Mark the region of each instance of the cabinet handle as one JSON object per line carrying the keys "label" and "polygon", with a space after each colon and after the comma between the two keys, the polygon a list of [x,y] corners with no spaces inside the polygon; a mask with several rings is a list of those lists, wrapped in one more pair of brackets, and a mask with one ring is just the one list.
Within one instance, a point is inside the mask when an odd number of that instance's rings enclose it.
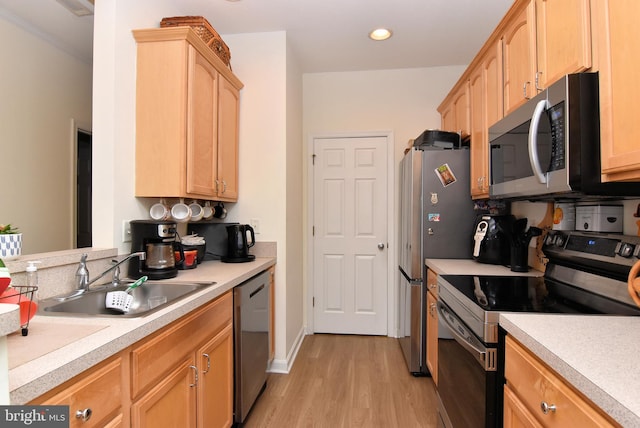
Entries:
{"label": "cabinet handle", "polygon": [[541,409],[544,414],[548,414],[550,412],[556,412],[556,406],[553,404],[550,405],[544,401],[542,401],[540,405]]}
{"label": "cabinet handle", "polygon": [[207,366],[205,371],[203,371],[203,374],[209,373],[211,365],[211,360],[209,354],[205,353],[202,356],[206,358],[207,360]]}
{"label": "cabinet handle", "polygon": [[428,286],[429,289],[431,290],[435,290],[437,288],[437,284],[433,283],[430,283]]}
{"label": "cabinet handle", "polygon": [[92,411],[91,408],[87,408],[83,410],[77,410],[75,415],[77,419],[81,419],[84,422],[88,422],[92,415]]}
{"label": "cabinet handle", "polygon": [[224,180],[222,180],[222,192],[223,194],[226,192],[227,184],[226,186],[226,181]]}
{"label": "cabinet handle", "polygon": [[194,383],[193,383],[188,386],[192,387],[196,387],[198,382],[198,374],[197,367],[193,365],[190,365],[189,368],[193,369],[194,373],[194,379],[195,377]]}
{"label": "cabinet handle", "polygon": [[219,187],[219,180],[216,179],[215,182],[215,192],[218,193]]}
{"label": "cabinet handle", "polygon": [[524,99],[530,99],[530,98],[527,94],[527,88],[528,86],[531,82],[528,81],[523,84],[523,95]]}
{"label": "cabinet handle", "polygon": [[541,92],[543,89],[544,88],[540,88],[539,83],[539,78],[541,73],[543,72],[537,71],[535,75],[535,90],[536,88],[537,92]]}

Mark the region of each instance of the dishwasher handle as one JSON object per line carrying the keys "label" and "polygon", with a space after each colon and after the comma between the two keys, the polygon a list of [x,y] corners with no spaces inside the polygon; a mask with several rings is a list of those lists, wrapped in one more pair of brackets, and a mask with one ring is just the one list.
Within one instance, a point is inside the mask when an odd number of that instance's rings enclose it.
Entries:
{"label": "dishwasher handle", "polygon": [[460,319],[442,302],[439,299],[437,302],[438,320],[442,320],[445,326],[450,332],[453,337],[467,352],[471,353],[484,370],[488,372],[497,371],[497,352],[496,348],[487,348],[477,339],[473,333],[469,331]]}
{"label": "dishwasher handle", "polygon": [[249,294],[249,298],[252,298],[257,294],[264,289],[265,285],[266,284],[261,284],[257,289],[253,291]]}

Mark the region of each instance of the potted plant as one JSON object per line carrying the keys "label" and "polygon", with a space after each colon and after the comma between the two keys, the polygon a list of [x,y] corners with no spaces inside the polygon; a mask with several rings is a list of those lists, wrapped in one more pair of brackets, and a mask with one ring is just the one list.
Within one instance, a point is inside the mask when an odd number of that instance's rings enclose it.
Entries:
{"label": "potted plant", "polygon": [[0,258],[6,260],[16,258],[21,255],[22,239],[22,233],[19,233],[17,228],[11,226],[11,224],[0,224]]}

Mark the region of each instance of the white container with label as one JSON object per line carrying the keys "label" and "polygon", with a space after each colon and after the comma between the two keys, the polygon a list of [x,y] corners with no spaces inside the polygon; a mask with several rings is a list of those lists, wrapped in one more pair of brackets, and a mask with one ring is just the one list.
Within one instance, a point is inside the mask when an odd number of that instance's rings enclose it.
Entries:
{"label": "white container with label", "polygon": [[556,202],[554,205],[553,224],[552,227],[553,230],[563,230],[568,231],[575,230],[576,220],[576,210],[575,203],[564,203]]}
{"label": "white container with label", "polygon": [[622,233],[623,229],[623,205],[601,205],[590,205],[576,206],[576,230],[598,232]]}

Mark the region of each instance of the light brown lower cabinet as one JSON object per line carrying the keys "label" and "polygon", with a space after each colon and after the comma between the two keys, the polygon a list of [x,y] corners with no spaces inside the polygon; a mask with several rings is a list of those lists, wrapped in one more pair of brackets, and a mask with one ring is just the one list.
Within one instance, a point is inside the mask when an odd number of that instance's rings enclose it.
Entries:
{"label": "light brown lower cabinet", "polygon": [[125,352],[112,357],[52,391],[31,402],[30,404],[55,405],[68,405],[70,414],[68,415],[70,428],[87,427],[114,427],[129,426],[122,423],[128,415],[128,392],[125,387],[127,362]]}
{"label": "light brown lower cabinet", "polygon": [[206,428],[229,427],[233,424],[233,300],[231,291],[173,323],[35,400],[29,404],[49,404],[70,405],[70,427],[132,427],[136,428],[189,427]]}
{"label": "light brown lower cabinet", "polygon": [[427,269],[427,302],[426,333],[427,347],[426,364],[436,387],[438,383],[438,327],[437,298],[438,293],[437,282],[437,273],[431,269]]}
{"label": "light brown lower cabinet", "polygon": [[436,303],[436,299],[432,292],[427,292],[427,350],[426,363],[435,385],[438,386],[438,316]]}
{"label": "light brown lower cabinet", "polygon": [[602,411],[524,347],[508,335],[505,346],[505,372],[506,384],[504,388],[504,410],[503,415],[505,428],[523,427],[615,427],[619,426]]}

